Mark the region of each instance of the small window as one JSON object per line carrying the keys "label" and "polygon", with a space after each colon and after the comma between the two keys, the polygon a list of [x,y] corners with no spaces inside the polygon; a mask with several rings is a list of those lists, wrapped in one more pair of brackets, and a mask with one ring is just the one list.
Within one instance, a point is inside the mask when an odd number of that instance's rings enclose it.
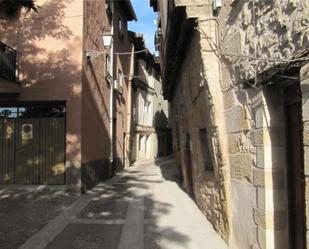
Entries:
{"label": "small window", "polygon": [[121,16],[119,16],[118,21],[119,36],[122,37],[123,37],[124,30],[123,29],[123,20],[122,22]]}
{"label": "small window", "polygon": [[123,73],[120,71],[118,71],[118,90],[121,94],[123,90],[123,85],[124,77]]}
{"label": "small window", "polygon": [[53,118],[60,117],[64,117],[65,113],[65,106],[56,104],[55,105],[51,104],[48,104],[44,105],[34,105],[16,106],[11,106],[5,107],[7,106],[0,107],[0,118],[42,118],[55,117]]}
{"label": "small window", "polygon": [[134,106],[133,109],[132,114],[133,112],[132,117],[133,115],[133,120],[136,121],[136,106]]}
{"label": "small window", "polygon": [[106,58],[105,62],[107,63],[105,64],[106,68],[105,66],[106,74],[110,74],[111,67],[109,66],[111,66],[110,62],[110,58],[109,54],[106,54]]}
{"label": "small window", "polygon": [[105,1],[106,5],[106,11],[109,21],[113,20],[112,19],[112,14],[113,16],[112,9],[112,0],[107,0]]}
{"label": "small window", "polygon": [[112,80],[111,66],[111,62],[109,54],[106,54],[105,61],[105,78],[109,84],[112,84],[113,78]]}
{"label": "small window", "polygon": [[207,130],[205,129],[200,129],[199,133],[200,139],[200,144],[201,152],[203,159],[203,166],[205,171],[212,171],[214,170],[213,165],[209,148]]}
{"label": "small window", "polygon": [[140,136],[139,141],[139,150],[143,150],[142,149],[143,145],[142,147],[143,143],[143,136]]}

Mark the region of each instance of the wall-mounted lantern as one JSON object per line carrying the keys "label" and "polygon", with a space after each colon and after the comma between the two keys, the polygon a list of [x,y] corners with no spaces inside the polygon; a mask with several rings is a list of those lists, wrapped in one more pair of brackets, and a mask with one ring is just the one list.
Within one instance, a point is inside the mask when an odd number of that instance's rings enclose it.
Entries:
{"label": "wall-mounted lantern", "polygon": [[102,36],[103,44],[104,48],[107,49],[111,48],[112,44],[112,35],[110,34],[105,34]]}
{"label": "wall-mounted lantern", "polygon": [[[103,47],[106,49],[110,49],[112,45],[112,35],[110,34],[104,34],[102,37]],[[100,55],[104,54],[104,51],[87,51],[86,54],[86,59],[90,61],[95,59]]]}

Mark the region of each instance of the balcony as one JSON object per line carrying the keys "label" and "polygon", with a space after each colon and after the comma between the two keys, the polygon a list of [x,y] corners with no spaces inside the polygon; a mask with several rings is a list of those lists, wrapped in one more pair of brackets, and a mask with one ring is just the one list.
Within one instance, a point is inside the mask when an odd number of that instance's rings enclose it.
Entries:
{"label": "balcony", "polygon": [[11,48],[4,44],[5,43],[0,42],[0,77],[8,80],[15,81],[16,81],[16,60],[17,54],[15,50]]}
{"label": "balcony", "polygon": [[0,43],[0,93],[5,93],[14,94],[19,93],[20,89],[20,87],[18,83],[17,82],[17,69],[16,65],[17,59],[17,53],[16,51],[5,44],[1,42]]}

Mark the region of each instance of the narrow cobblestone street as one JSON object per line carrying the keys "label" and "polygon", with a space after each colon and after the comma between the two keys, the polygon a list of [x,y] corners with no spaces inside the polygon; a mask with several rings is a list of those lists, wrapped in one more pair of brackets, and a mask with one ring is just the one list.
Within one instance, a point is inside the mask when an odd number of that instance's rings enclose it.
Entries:
{"label": "narrow cobblestone street", "polygon": [[144,161],[120,174],[109,181],[100,185],[92,191],[84,195],[32,237],[26,243],[19,248],[24,249],[37,249],[41,248],[52,249],[106,249],[157,249],[161,248],[168,249],[180,248],[201,249],[223,249],[227,246],[214,231],[211,225],[188,196],[182,190],[177,183],[178,175],[172,159],[168,158],[155,162],[151,161]]}

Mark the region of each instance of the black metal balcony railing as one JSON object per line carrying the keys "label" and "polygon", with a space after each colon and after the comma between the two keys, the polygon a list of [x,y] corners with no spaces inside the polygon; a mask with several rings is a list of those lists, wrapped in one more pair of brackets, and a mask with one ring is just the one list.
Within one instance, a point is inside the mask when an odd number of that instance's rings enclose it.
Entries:
{"label": "black metal balcony railing", "polygon": [[17,76],[16,78],[17,73],[16,70],[16,65],[17,55],[16,51],[5,44],[1,42],[0,43],[0,78],[2,78],[13,81],[16,81]]}

